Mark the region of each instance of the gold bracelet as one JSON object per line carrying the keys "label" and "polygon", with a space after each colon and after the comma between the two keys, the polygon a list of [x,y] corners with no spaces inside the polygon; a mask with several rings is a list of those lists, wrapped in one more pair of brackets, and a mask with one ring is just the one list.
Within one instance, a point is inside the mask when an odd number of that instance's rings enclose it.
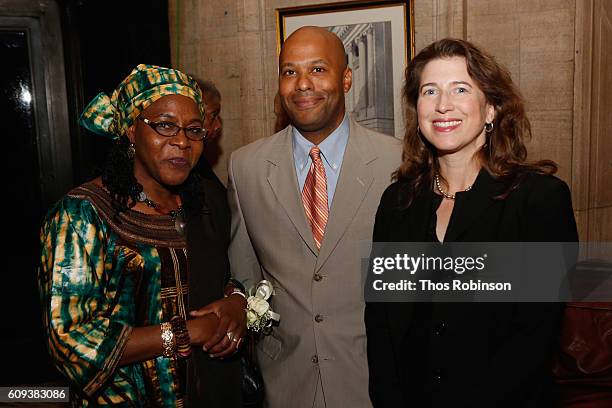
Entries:
{"label": "gold bracelet", "polygon": [[160,325],[161,329],[161,333],[162,345],[163,350],[162,355],[167,358],[171,358],[175,356],[176,350],[176,345],[174,333],[173,334],[171,323],[165,322]]}

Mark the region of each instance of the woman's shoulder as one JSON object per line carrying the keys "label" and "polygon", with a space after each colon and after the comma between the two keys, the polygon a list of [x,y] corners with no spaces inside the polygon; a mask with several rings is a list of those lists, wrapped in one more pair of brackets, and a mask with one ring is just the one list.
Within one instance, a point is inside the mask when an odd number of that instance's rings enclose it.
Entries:
{"label": "woman's shoulder", "polygon": [[578,240],[577,228],[574,216],[570,189],[566,183],[557,177],[550,175],[532,173],[527,175],[513,195],[516,197],[516,207],[521,213],[521,217],[525,231],[524,241],[547,242],[573,242]]}
{"label": "woman's shoulder", "polygon": [[529,200],[541,200],[548,201],[557,200],[560,198],[570,198],[571,196],[570,190],[566,182],[555,176],[548,174],[544,174],[533,172],[528,172],[523,178],[517,190],[517,194],[524,196]]}
{"label": "woman's shoulder", "polygon": [[552,189],[559,188],[568,188],[565,182],[559,178],[551,174],[545,174],[533,172],[529,172],[525,174],[524,183],[535,187],[542,188],[548,188]]}
{"label": "woman's shoulder", "polygon": [[70,223],[78,226],[83,225],[100,224],[101,220],[97,209],[92,198],[93,192],[96,187],[91,181],[73,189],[65,195],[48,211],[44,224],[47,225],[54,223]]}
{"label": "woman's shoulder", "polygon": [[396,180],[387,187],[384,191],[381,198],[380,205],[391,208],[392,207],[400,205],[403,191],[407,186],[406,181]]}

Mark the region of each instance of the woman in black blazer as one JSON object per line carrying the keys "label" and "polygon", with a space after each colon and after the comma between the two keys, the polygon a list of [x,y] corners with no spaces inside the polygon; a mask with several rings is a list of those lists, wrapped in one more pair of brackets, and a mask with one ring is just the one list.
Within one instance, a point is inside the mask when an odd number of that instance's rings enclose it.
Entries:
{"label": "woman in black blazer", "polygon": [[[407,107],[407,127],[404,145],[404,161],[397,173],[397,181],[384,192],[377,214],[374,232],[374,242],[545,242],[578,241],[568,185],[551,175],[557,167],[552,161],[527,162],[524,141],[530,134],[530,126],[525,114],[523,101],[511,80],[510,74],[489,55],[466,41],[445,39],[427,46],[413,59],[407,69],[404,96]],[[375,407],[513,407],[549,407],[550,360],[558,334],[563,305],[552,303],[367,303],[365,315],[370,376],[370,396]]]}

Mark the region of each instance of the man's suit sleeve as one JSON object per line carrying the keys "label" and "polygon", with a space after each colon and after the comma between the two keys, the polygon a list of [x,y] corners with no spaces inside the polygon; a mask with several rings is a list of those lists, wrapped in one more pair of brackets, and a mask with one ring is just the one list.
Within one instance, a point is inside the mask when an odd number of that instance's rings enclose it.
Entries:
{"label": "man's suit sleeve", "polygon": [[242,209],[242,205],[239,198],[238,185],[234,168],[235,155],[233,153],[230,157],[228,169],[229,178],[228,183],[228,202],[231,213],[231,224],[229,252],[230,265],[232,276],[242,282],[247,289],[253,286],[262,280],[262,276],[261,269],[246,226]]}

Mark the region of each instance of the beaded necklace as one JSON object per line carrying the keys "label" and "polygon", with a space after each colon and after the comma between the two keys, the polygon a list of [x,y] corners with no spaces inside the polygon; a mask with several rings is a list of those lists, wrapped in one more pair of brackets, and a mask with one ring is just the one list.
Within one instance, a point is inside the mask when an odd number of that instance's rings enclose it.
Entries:
{"label": "beaded necklace", "polygon": [[145,203],[148,207],[152,208],[159,213],[163,215],[169,215],[175,222],[175,228],[178,233],[184,234],[185,227],[186,225],[183,206],[181,205],[175,210],[166,210],[160,205],[149,198],[144,191],[140,191],[137,201]]}
{"label": "beaded necklace", "polygon": [[[439,175],[439,173],[436,173],[434,177],[435,184],[436,188],[440,194],[442,194],[446,199],[455,200],[455,194],[451,194],[443,190],[441,186]],[[470,190],[473,186],[473,184],[469,186],[462,192],[466,192]]]}

